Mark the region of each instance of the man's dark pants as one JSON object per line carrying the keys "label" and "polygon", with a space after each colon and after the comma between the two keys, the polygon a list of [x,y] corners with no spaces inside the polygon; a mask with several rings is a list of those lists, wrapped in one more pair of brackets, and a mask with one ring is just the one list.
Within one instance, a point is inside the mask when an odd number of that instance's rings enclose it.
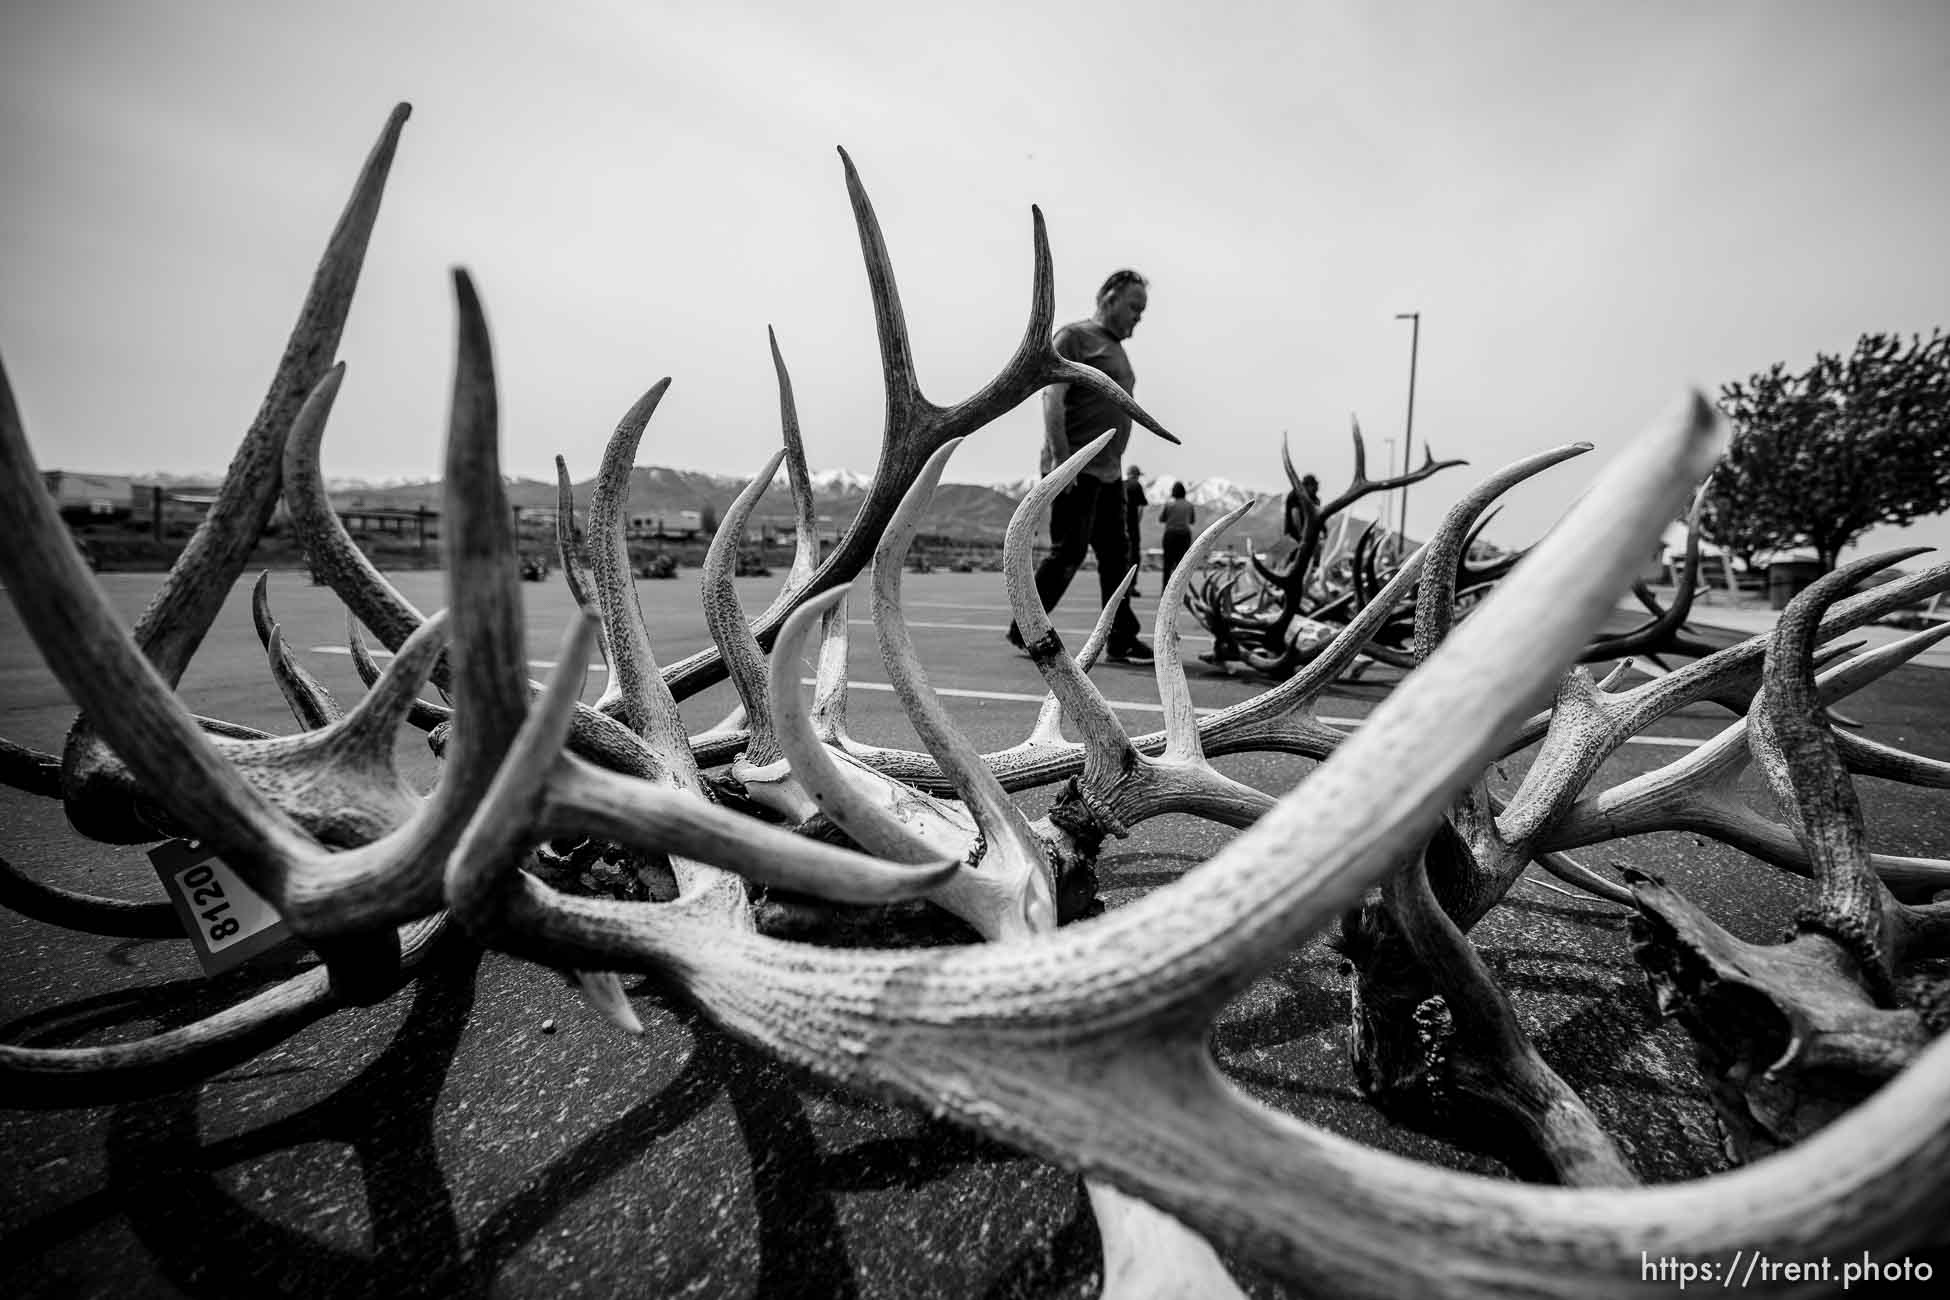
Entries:
{"label": "man's dark pants", "polygon": [[[1095,553],[1102,602],[1109,603],[1130,566],[1122,480],[1103,481],[1083,475],[1052,504],[1050,526],[1053,550],[1038,568],[1034,579],[1044,610],[1054,609],[1083,563],[1087,550]],[[1127,601],[1120,601],[1106,645],[1112,650],[1126,649],[1138,640],[1139,624]]]}

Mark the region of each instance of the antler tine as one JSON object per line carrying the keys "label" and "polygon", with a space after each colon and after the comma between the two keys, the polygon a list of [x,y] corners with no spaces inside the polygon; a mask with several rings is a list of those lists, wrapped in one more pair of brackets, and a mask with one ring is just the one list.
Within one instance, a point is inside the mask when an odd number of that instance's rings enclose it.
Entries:
{"label": "antler tine", "polygon": [[[1828,646],[1816,647],[1808,654],[1811,667],[1822,670],[1816,680],[1820,704],[1825,707],[1850,695],[1909,661],[1950,635],[1950,622],[1922,629],[1882,646],[1843,658],[1831,665],[1826,663]],[[1834,732],[1838,740],[1848,733]]]}
{"label": "antler tine", "polygon": [[1485,511],[1482,515],[1472,526],[1463,540],[1458,557],[1459,567],[1467,565],[1470,551],[1491,522],[1495,519],[1503,507],[1499,504]]}
{"label": "antler tine", "polygon": [[[367,645],[356,616],[349,608],[346,612],[348,651],[359,676],[369,689],[375,687],[386,675]],[[406,718],[409,724],[423,731],[429,731],[451,720],[451,709],[443,705],[434,705],[416,695],[408,707]]]}
{"label": "antler tine", "polygon": [[814,496],[790,378],[773,329],[768,325],[767,334],[779,388],[781,423],[785,462],[794,509],[795,527],[794,557],[785,582],[773,605],[789,604],[809,582],[819,566],[819,544]]}
{"label": "antler tine", "polygon": [[1622,636],[1596,639],[1583,656],[1589,662],[1648,650],[1681,648],[1670,644],[1687,622],[1696,588],[1699,563],[1700,528],[1704,505],[1711,483],[1710,479],[1699,486],[1689,510],[1686,557],[1679,576],[1671,606],[1656,613],[1650,622]]}
{"label": "antler tine", "polygon": [[273,621],[270,626],[270,638],[265,648],[272,677],[302,727],[308,730],[316,730],[343,716],[343,710],[317,680],[295,660],[284,640],[281,627]]}
{"label": "antler tine", "polygon": [[[842,588],[813,597],[788,617],[768,663],[774,729],[794,776],[832,822],[872,852],[897,862],[913,864],[939,860],[945,853],[939,828],[945,808],[932,798],[900,787],[822,743],[800,707],[799,664],[814,619],[843,608],[848,593]],[[966,843],[958,826],[948,833],[957,855]]]}
{"label": "antler tine", "polygon": [[470,769],[483,787],[527,715],[522,603],[513,564],[517,541],[500,469],[498,449],[498,395],[489,334],[480,302],[469,275],[456,267],[453,277],[457,311],[457,357],[445,458],[443,546],[453,627],[451,655],[456,703],[454,738],[448,770]]}
{"label": "antler tine", "polygon": [[[1291,456],[1288,432],[1283,429],[1281,439],[1281,456],[1282,466],[1289,483],[1291,492],[1298,496],[1306,496],[1301,476],[1294,464]],[[1357,425],[1355,431],[1357,468],[1364,454]]]}
{"label": "antler tine", "polygon": [[168,901],[135,901],[71,891],[35,879],[0,857],[0,905],[22,916],[69,930],[106,937],[176,939],[184,936],[182,922]]}
{"label": "antler tine", "polygon": [[[1055,903],[1047,853],[1022,812],[1009,798],[976,749],[955,726],[931,688],[900,608],[901,567],[946,463],[961,441],[952,438],[929,458],[876,547],[871,577],[875,625],[880,637],[883,664],[898,698],[920,737],[974,815],[995,870],[982,872],[991,885],[1004,883],[1020,913],[1001,920],[1002,933],[1035,932],[1054,927]],[[1026,499],[1017,516],[1031,508]]]}
{"label": "antler tine", "polygon": [[743,762],[755,767],[775,763],[783,756],[772,728],[765,660],[740,607],[733,579],[740,540],[754,507],[770,485],[788,452],[783,449],[773,453],[757,476],[747,483],[725,512],[707,551],[700,583],[705,621],[726,665],[738,695],[746,710],[750,736]]}
{"label": "antler tine", "polygon": [[[573,485],[564,456],[557,454],[554,458],[557,492],[556,530],[558,555],[563,567],[565,584],[578,608],[592,608],[595,603],[593,578],[588,569],[585,539],[576,522]],[[606,645],[606,637],[599,625],[597,643],[599,648]]]}
{"label": "antler tine", "polygon": [[252,590],[252,614],[254,627],[265,649],[273,679],[301,725],[311,730],[325,726],[343,715],[343,710],[325,687],[293,658],[283,641],[279,625],[269,609],[268,592],[269,572],[261,572]]}
{"label": "antler tine", "polygon": [[1454,619],[1454,599],[1457,566],[1469,524],[1488,504],[1530,476],[1592,449],[1592,444],[1580,442],[1549,450],[1523,459],[1491,476],[1451,508],[1429,544],[1430,553],[1418,591],[1414,653],[1418,660],[1426,659],[1449,631]]}
{"label": "antler tine", "polygon": [[1248,558],[1252,568],[1264,583],[1269,585],[1284,586],[1288,578],[1293,576],[1294,566],[1300,558],[1297,552],[1289,560],[1287,570],[1283,572],[1276,570],[1266,563],[1259,555],[1249,550]]}
{"label": "antler tine", "polygon": [[407,640],[364,697],[345,716],[333,732],[334,743],[368,754],[388,753],[402,721],[409,721],[417,711],[431,707],[421,703],[417,694],[430,677],[447,644],[448,611],[437,611]]}
{"label": "antler tine", "polygon": [[1432,449],[1424,443],[1425,456],[1424,463],[1409,475],[1402,476],[1402,480],[1407,483],[1420,482],[1443,469],[1464,466],[1470,462],[1460,458],[1437,461],[1433,456]]}
{"label": "antler tine", "polygon": [[811,719],[815,734],[825,743],[844,746],[847,738],[848,662],[850,650],[849,611],[849,588],[838,588],[838,598],[825,602],[821,625],[821,639],[815,676],[815,690]]}
{"label": "antler tine", "polygon": [[[557,479],[557,543],[566,587],[578,608],[595,608],[597,604],[595,581],[588,562],[587,540],[576,524],[573,487],[564,456],[556,455],[555,460]],[[612,671],[606,675],[605,689],[593,707],[596,712],[621,720],[626,708],[619,673]],[[606,629],[598,622],[597,648],[605,664],[614,664]]]}
{"label": "antler tine", "polygon": [[882,363],[888,432],[908,428],[929,404],[921,394],[915,370],[906,321],[882,229],[855,166],[843,146],[838,149],[866,267]]}
{"label": "antler tine", "polygon": [[1634,669],[1634,661],[1630,658],[1625,658],[1614,664],[1611,670],[1597,684],[1597,689],[1601,694],[1612,692],[1628,678]]}
{"label": "antler tine", "polygon": [[588,519],[590,569],[612,656],[612,676],[623,697],[626,725],[649,744],[668,771],[680,772],[690,757],[686,746],[682,758],[672,752],[668,739],[677,712],[658,670],[637,596],[627,548],[627,505],[630,475],[641,436],[671,382],[667,378],[658,381],[628,409],[606,445],[591,498]]}
{"label": "antler tine", "polygon": [[[1878,777],[1924,788],[1950,789],[1950,762],[1913,753],[1839,729],[1833,734],[1837,747],[1848,769],[1855,774]],[[1950,631],[1950,623],[1931,630],[1935,641]]]}
{"label": "antler tine", "polygon": [[1354,604],[1357,609],[1366,607],[1375,595],[1376,577],[1373,566],[1378,549],[1376,533],[1380,526],[1379,520],[1372,520],[1360,533],[1354,543],[1350,567],[1350,584],[1354,597]]}
{"label": "antler tine", "polygon": [[57,800],[62,798],[61,775],[61,759],[57,756],[43,753],[0,738],[0,784],[42,797]]}
{"label": "antler tine", "polygon": [[[1634,1269],[1645,1246],[1703,1256],[1740,1246],[1782,1251],[1906,1244],[1950,1204],[1950,1186],[1933,1175],[1950,1151],[1950,1118],[1919,1126],[1916,1115],[1950,1116],[1950,1047],[1941,1045],[1862,1108],[1768,1166],[1685,1187],[1571,1194],[1436,1170],[1323,1135],[1231,1092],[1202,1049],[1207,1019],[1231,994],[1387,873],[1521,717],[1522,701],[1567,666],[1629,578],[1637,551],[1677,505],[1673,498],[1711,456],[1719,424],[1701,397],[1677,421],[1612,463],[1580,513],[1554,531],[1470,620],[1277,810],[1187,877],[1106,915],[1027,944],[980,944],[928,955],[813,949],[662,916],[626,937],[614,927],[553,925],[539,946],[549,960],[662,971],[683,983],[721,1023],[843,1083],[897,1093],[1139,1194],[1199,1229],[1339,1294],[1495,1294],[1521,1288],[1619,1294],[1642,1285]],[[515,881],[538,927],[548,925],[533,883]],[[1483,1225],[1522,1224],[1527,1250]],[[550,899],[551,907],[599,915],[589,900]],[[1314,861],[1295,864],[1293,844],[1313,846]],[[1101,1123],[1106,1103],[1122,1118],[1112,1130]],[[1500,689],[1481,689],[1494,665]]]}
{"label": "antler tine", "polygon": [[1009,601],[1027,652],[1066,715],[1083,736],[1087,761],[1122,766],[1122,756],[1129,748],[1129,738],[1121,722],[1076,661],[1067,654],[1042,605],[1032,570],[1033,537],[1047,517],[1052,502],[1073,484],[1086,465],[1115,435],[1109,430],[1082,447],[1040,479],[1017,506],[1006,529],[1004,541],[1004,576]]}
{"label": "antler tine", "polygon": [[348,534],[329,500],[320,455],[324,432],[347,367],[342,362],[330,367],[307,397],[294,422],[284,448],[283,492],[294,526],[302,538],[311,568],[383,643],[394,650],[424,621],[424,617],[382,574]]}
{"label": "antler tine", "polygon": [[215,501],[136,625],[133,638],[168,685],[175,686],[246,563],[278,499],[280,454],[297,412],[332,362],[349,310],[400,135],[411,109],[403,102],[392,110],[358,177],[351,196],[329,240],[266,397],[234,457]]}
{"label": "antler tine", "polygon": [[[1138,570],[1135,565],[1128,570],[1108,601],[1103,604],[1091,632],[1074,658],[1076,670],[1086,674],[1094,666],[1108,640],[1117,612],[1137,578]],[[1038,717],[1022,747],[1027,749],[1039,746],[1063,744],[1061,725],[1063,711],[1061,698],[1052,690],[1040,705]]]}
{"label": "antler tine", "polygon": [[1155,616],[1154,631],[1155,675],[1163,705],[1166,737],[1165,759],[1190,762],[1203,758],[1197,718],[1181,657],[1175,620],[1196,565],[1201,565],[1219,538],[1250,511],[1255,503],[1249,500],[1208,526],[1192,544],[1161,592]]}
{"label": "antler tine", "polygon": [[1634,897],[1629,889],[1597,874],[1574,859],[1566,852],[1544,852],[1537,855],[1535,861],[1550,874],[1603,900],[1629,907],[1635,906]]}

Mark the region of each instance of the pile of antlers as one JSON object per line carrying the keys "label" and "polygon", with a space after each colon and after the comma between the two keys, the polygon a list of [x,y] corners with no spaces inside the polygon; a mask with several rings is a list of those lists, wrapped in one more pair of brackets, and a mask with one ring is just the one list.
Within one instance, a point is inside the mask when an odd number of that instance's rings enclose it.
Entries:
{"label": "pile of antlers", "polygon": [[[1186,606],[1214,638],[1209,661],[1218,666],[1241,664],[1259,674],[1281,681],[1300,669],[1355,613],[1368,607],[1385,583],[1384,553],[1393,541],[1394,559],[1401,560],[1401,539],[1372,523],[1349,541],[1347,508],[1363,497],[1411,485],[1466,461],[1437,462],[1425,447],[1425,465],[1414,471],[1373,481],[1366,476],[1366,446],[1357,420],[1353,425],[1354,469],[1349,488],[1324,506],[1307,490],[1283,439],[1281,460],[1289,483],[1280,526],[1292,546],[1277,569],[1249,549],[1250,569],[1228,574],[1211,573],[1187,593]],[[1356,667],[1372,660],[1411,666],[1406,644],[1414,629],[1405,611],[1414,605],[1406,596],[1371,638]],[[1455,594],[1459,606],[1470,604],[1482,588],[1509,569],[1506,564],[1493,574],[1465,572]],[[1329,634],[1302,640],[1302,629]]]}
{"label": "pile of antlers", "polygon": [[[1282,681],[1311,661],[1358,612],[1370,608],[1404,557],[1406,541],[1376,520],[1356,533],[1346,510],[1360,498],[1409,486],[1467,461],[1436,461],[1426,446],[1424,464],[1416,470],[1377,480],[1366,477],[1366,445],[1357,420],[1352,425],[1354,468],[1348,488],[1323,505],[1306,488],[1283,439],[1282,464],[1290,486],[1282,510],[1281,528],[1291,547],[1276,568],[1248,547],[1249,570],[1211,571],[1186,592],[1186,607],[1213,638],[1213,650],[1202,659],[1228,672],[1243,671]],[[1688,545],[1669,607],[1644,582],[1635,578],[1631,587],[1650,617],[1627,632],[1592,639],[1579,662],[1601,662],[1636,654],[1665,672],[1662,654],[1702,657],[1713,649],[1684,631],[1698,583],[1701,492],[1690,511]],[[1455,549],[1452,606],[1459,617],[1475,607],[1523,557],[1523,552],[1506,552],[1487,559],[1474,559],[1477,539],[1496,511],[1486,511]],[[1420,661],[1415,650],[1417,589],[1409,588],[1377,628],[1347,674],[1353,680],[1372,662],[1410,670]]]}
{"label": "pile of antlers", "polygon": [[[1641,1256],[1888,1254],[1931,1239],[1950,1204],[1950,1047],[1936,1040],[1947,1006],[1909,967],[1950,947],[1950,862],[1870,853],[1851,781],[1860,774],[1950,788],[1950,766],[1832,731],[1822,710],[1942,637],[1942,628],[1863,654],[1832,638],[1950,585],[1950,564],[1847,596],[1886,556],[1829,574],[1794,602],[1777,629],[1626,691],[1576,666],[1644,551],[1714,463],[1721,422],[1696,394],[1628,446],[1467,621],[1455,620],[1459,557],[1482,511],[1511,486],[1587,449],[1582,443],[1529,457],[1476,487],[1318,655],[1262,695],[1203,718],[1193,708],[1172,625],[1195,568],[1243,509],[1207,528],[1159,601],[1156,671],[1165,729],[1132,737],[1087,675],[1106,633],[1066,649],[1034,596],[1029,544],[1049,504],[1099,448],[1087,446],[1028,495],[1007,532],[1006,577],[1014,613],[1050,695],[1027,739],[979,754],[936,701],[900,611],[902,562],[948,457],[963,438],[1051,382],[1090,384],[1161,436],[1170,435],[1113,384],[1053,352],[1050,252],[1036,214],[1033,305],[1021,345],[990,385],[948,408],[921,396],[886,250],[851,161],[845,170],[873,292],[888,394],[885,439],[871,493],[840,545],[817,565],[808,479],[789,382],[775,345],[785,443],[723,520],[703,581],[714,650],[662,669],[637,606],[623,535],[628,467],[666,384],[632,406],[610,441],[580,533],[563,483],[563,570],[581,606],[545,684],[527,679],[515,545],[499,464],[496,389],[488,330],[471,280],[457,272],[458,356],[443,483],[447,609],[423,616],[365,561],[325,502],[318,449],[344,369],[331,363],[406,109],[376,146],[323,260],[278,375],[209,516],[131,635],[120,626],[65,536],[35,468],[10,391],[0,391],[0,577],[80,713],[60,757],[7,748],[4,779],[64,802],[74,827],[110,843],[187,836],[213,846],[319,956],[318,966],[207,1021],[104,1049],[0,1048],[8,1105],[74,1105],[204,1078],[340,1008],[387,998],[454,946],[451,935],[578,975],[603,1014],[635,1026],[618,973],[646,973],[743,1038],[855,1090],[920,1107],[1084,1173],[1105,1240],[1107,1275],[1174,1293],[1237,1293],[1209,1242],[1330,1295],[1616,1294],[1639,1287]],[[1645,1189],[1598,1118],[1537,1052],[1468,935],[1533,861],[1635,912],[1635,945],[1660,1001],[1696,1038],[1708,1088],[1738,1150],[1768,1162],[1694,1182]],[[1213,1065],[1207,1030],[1222,1006],[1308,937],[1335,925],[1352,968],[1354,1072],[1378,1102],[1438,1091],[1463,1115],[1512,1121],[1565,1187],[1486,1180],[1366,1149],[1245,1098]],[[281,487],[317,571],[394,657],[382,673],[352,630],[369,695],[345,710],[293,658],[259,588],[258,623],[272,673],[303,729],[278,737],[187,714],[173,691],[272,510]],[[1565,856],[1580,846],[1675,827],[1714,836],[1813,882],[1812,900],[1782,944],[1743,944],[1655,877],[1603,877]],[[1101,844],[1170,812],[1240,828],[1219,854],[1135,902],[1067,925]],[[883,663],[926,752],[873,746],[847,733],[846,586],[866,567]],[[777,601],[749,621],[733,593],[733,541],[783,459],[801,520],[799,557]],[[1357,730],[1321,722],[1315,701],[1413,592],[1412,672]],[[1717,738],[1649,775],[1593,790],[1606,756],[1659,718],[1703,700],[1739,715]],[[590,841],[632,853],[670,884],[665,902],[628,902],[552,888],[540,855]],[[818,943],[820,920],[917,898],[960,920],[970,941],[917,949]],[[168,934],[172,913],[51,889],[8,867],[8,901],[34,917],[98,934]],[[1279,800],[1219,774],[1209,757],[1251,751],[1302,754],[1319,765]],[[676,703],[729,674],[747,723],[687,736]],[[435,732],[443,768],[424,797],[393,769],[393,735],[403,721]],[[1734,781],[1752,760],[1787,820],[1749,808]],[[585,664],[601,649],[611,688],[594,706],[579,703]],[[1493,765],[1535,747],[1513,794],[1492,792]],[[1051,813],[1032,822],[1011,795],[1059,782]],[[802,699],[798,663],[817,634],[817,689]]]}

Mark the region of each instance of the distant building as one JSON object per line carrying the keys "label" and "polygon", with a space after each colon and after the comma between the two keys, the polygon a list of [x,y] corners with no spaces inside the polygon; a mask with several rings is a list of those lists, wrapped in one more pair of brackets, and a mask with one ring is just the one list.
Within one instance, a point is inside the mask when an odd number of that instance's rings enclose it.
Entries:
{"label": "distant building", "polygon": [[131,510],[133,485],[131,479],[125,476],[86,474],[63,470],[43,471],[43,480],[61,515],[70,519],[105,519],[126,518]]}
{"label": "distant building", "polygon": [[702,514],[696,510],[665,510],[661,511],[631,513],[627,523],[627,535],[636,538],[664,538],[687,539],[697,536],[702,530]]}
{"label": "distant building", "polygon": [[133,526],[155,527],[159,511],[162,526],[188,525],[192,527],[200,522],[216,502],[219,489],[217,485],[176,484],[166,485],[133,481],[129,487],[124,515]]}

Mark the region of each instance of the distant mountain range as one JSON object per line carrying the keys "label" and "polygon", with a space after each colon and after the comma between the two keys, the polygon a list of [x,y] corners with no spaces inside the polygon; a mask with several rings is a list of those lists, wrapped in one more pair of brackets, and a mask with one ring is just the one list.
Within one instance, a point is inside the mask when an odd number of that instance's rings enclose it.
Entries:
{"label": "distant mountain range", "polygon": [[[940,538],[987,543],[999,543],[1019,502],[1039,480],[1032,476],[988,484],[942,483],[921,532]],[[745,477],[655,466],[632,469],[628,506],[632,514],[671,514],[708,509],[720,518],[748,481]],[[1250,500],[1256,505],[1227,541],[1235,547],[1251,541],[1257,550],[1278,542],[1284,491],[1260,491],[1218,477],[1187,483],[1187,496],[1196,509],[1198,529]],[[437,478],[336,478],[326,480],[331,499],[337,509],[441,510],[442,486]],[[823,535],[833,536],[849,524],[864,500],[872,475],[842,469],[812,473],[816,512]],[[1161,545],[1162,528],[1157,515],[1177,479],[1161,475],[1142,478],[1148,502],[1141,516],[1141,538],[1147,549]],[[554,511],[558,505],[555,483],[525,478],[507,478],[504,483],[511,504],[525,511]],[[758,524],[777,532],[792,527],[792,505],[783,469],[754,514]],[[158,473],[118,476],[141,485],[156,484],[183,494],[208,494],[217,486],[209,476]],[[577,511],[587,510],[594,479],[571,484]]]}
{"label": "distant mountain range", "polygon": [[[993,484],[941,483],[922,531],[940,537],[983,542],[999,542],[1018,503],[1037,480],[1033,477]],[[720,517],[749,480],[744,477],[655,466],[632,470],[628,504],[632,514],[711,510]],[[440,509],[442,487],[436,479],[366,481],[362,479],[328,479],[333,504],[342,509]],[[1278,504],[1285,494],[1256,491],[1216,478],[1188,484],[1187,491],[1202,524],[1249,500],[1261,503],[1245,523],[1248,535],[1269,541],[1278,529]],[[872,476],[845,470],[813,473],[815,509],[824,529],[844,529],[863,502]],[[525,510],[554,510],[558,504],[555,483],[514,478],[505,484],[511,504]],[[757,521],[776,528],[790,526],[793,509],[783,470],[754,513]],[[1162,529],[1156,515],[1176,479],[1159,476],[1143,480],[1150,503],[1143,513],[1142,536],[1147,546],[1158,545]],[[593,480],[584,480],[571,487],[578,512],[588,507]]]}

